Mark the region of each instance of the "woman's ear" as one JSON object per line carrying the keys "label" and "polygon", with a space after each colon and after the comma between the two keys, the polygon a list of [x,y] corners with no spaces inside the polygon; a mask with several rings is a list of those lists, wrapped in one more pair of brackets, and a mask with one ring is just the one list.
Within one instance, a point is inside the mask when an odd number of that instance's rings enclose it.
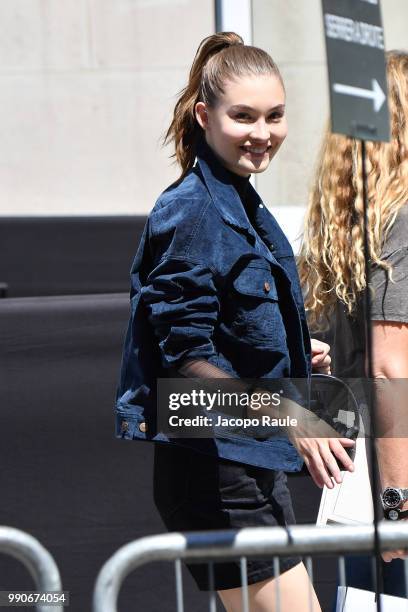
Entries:
{"label": "woman's ear", "polygon": [[197,102],[195,106],[195,115],[198,122],[201,127],[201,128],[205,130],[208,126],[208,116],[206,106],[207,105],[203,102]]}

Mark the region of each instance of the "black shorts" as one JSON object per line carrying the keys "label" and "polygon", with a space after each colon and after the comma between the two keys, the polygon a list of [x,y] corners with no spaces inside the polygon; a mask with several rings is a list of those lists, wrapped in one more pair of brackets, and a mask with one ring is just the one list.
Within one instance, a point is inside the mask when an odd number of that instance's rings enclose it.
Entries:
{"label": "black shorts", "polygon": [[[237,529],[260,526],[282,526],[294,524],[295,520],[285,473],[211,457],[170,443],[155,445],[154,480],[154,498],[156,506],[168,530],[181,532],[192,531]],[[240,561],[236,560],[220,563],[214,563],[214,590],[230,589],[241,586]],[[274,576],[273,559],[248,559],[247,564],[248,584],[259,582]],[[195,580],[199,589],[205,591],[210,590],[208,563],[187,563],[187,567]],[[280,557],[280,574],[301,562],[300,557]]]}

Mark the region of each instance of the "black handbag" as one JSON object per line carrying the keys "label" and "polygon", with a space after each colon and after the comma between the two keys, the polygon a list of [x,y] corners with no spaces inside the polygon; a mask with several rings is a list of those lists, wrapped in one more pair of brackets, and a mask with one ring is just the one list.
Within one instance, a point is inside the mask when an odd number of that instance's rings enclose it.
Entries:
{"label": "black handbag", "polygon": [[[310,399],[310,408],[315,415],[324,421],[329,425],[342,437],[356,440],[360,430],[359,408],[357,399],[351,387],[343,380],[332,375],[322,374],[312,374],[311,380]],[[345,449],[352,460],[355,454],[355,446]]]}

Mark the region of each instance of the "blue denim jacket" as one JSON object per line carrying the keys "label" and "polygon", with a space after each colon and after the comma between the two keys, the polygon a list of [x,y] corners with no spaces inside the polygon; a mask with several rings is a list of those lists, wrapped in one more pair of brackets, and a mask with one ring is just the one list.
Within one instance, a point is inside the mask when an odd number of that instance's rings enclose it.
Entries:
{"label": "blue denim jacket", "polygon": [[[131,271],[131,314],[124,347],[122,367],[116,405],[116,434],[119,438],[170,442],[164,434],[156,431],[156,380],[169,375],[169,369],[177,368],[188,358],[204,359],[236,378],[259,378],[308,377],[310,373],[310,342],[296,266],[291,246],[273,216],[263,204],[253,187],[249,185],[251,200],[256,208],[256,231],[250,223],[244,207],[224,168],[204,155],[185,178],[162,193],[148,218]],[[198,450],[225,458],[272,469],[300,470],[302,460],[288,439],[273,438],[261,440],[231,435],[210,440],[193,440]],[[191,442],[179,438],[176,443],[185,445]]]}

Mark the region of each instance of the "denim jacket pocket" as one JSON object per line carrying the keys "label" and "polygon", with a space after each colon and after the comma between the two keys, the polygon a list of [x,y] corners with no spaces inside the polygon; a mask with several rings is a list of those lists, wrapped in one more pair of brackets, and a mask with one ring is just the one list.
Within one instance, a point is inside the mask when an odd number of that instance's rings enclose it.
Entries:
{"label": "denim jacket pocket", "polygon": [[263,300],[278,300],[278,296],[274,279],[271,273],[270,266],[266,263],[264,264],[256,262],[248,264],[233,281],[233,285],[236,291],[241,294],[263,298]]}
{"label": "denim jacket pocket", "polygon": [[250,262],[236,277],[232,283],[232,290],[230,294],[232,319],[232,328],[237,335],[244,336],[248,342],[254,341],[263,343],[273,346],[282,346],[282,342],[286,340],[286,333],[280,309],[279,299],[274,277],[268,264],[260,262]]}

